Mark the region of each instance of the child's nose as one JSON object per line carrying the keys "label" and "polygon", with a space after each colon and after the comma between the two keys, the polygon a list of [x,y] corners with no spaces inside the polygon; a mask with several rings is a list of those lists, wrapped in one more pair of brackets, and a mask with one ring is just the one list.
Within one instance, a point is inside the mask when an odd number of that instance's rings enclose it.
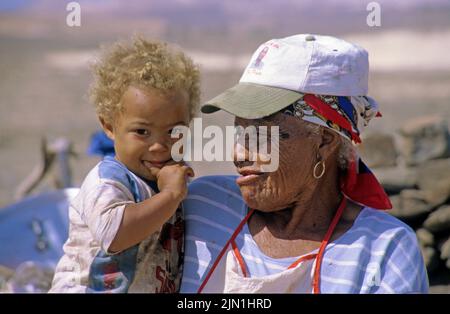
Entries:
{"label": "child's nose", "polygon": [[167,151],[168,148],[166,144],[158,141],[159,142],[154,142],[151,146],[150,144],[149,151],[152,152],[163,152]]}

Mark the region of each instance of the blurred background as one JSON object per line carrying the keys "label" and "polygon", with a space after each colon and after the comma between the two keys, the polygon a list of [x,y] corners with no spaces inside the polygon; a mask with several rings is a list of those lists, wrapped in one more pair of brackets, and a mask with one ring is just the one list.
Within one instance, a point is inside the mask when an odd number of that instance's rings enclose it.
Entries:
{"label": "blurred background", "polygon": [[[450,245],[449,240],[450,220],[447,190],[450,167],[448,125],[450,115],[450,2],[446,0],[423,1],[419,0],[377,1],[381,9],[381,26],[369,27],[367,21],[369,1],[361,0],[272,0],[127,0],[79,0],[81,11],[81,27],[69,27],[66,23],[68,1],[54,0],[1,0],[0,6],[0,162],[3,166],[0,176],[0,208],[15,202],[14,196],[22,182],[45,163],[42,142],[43,138],[54,145],[58,138],[65,138],[73,153],[67,156],[72,174],[71,186],[79,186],[89,170],[99,161],[99,157],[88,156],[86,152],[91,134],[99,129],[94,109],[86,96],[91,80],[89,65],[95,60],[100,45],[127,38],[136,33],[170,42],[183,48],[200,66],[202,77],[202,100],[206,100],[237,83],[253,51],[264,41],[300,33],[309,33],[337,36],[368,49],[371,68],[369,94],[379,102],[383,118],[373,121],[367,139],[372,143],[360,149],[394,199],[395,214],[417,230],[429,269],[434,292],[449,292]],[[229,162],[193,163],[197,175],[234,173],[233,165]],[[232,117],[224,112],[203,117],[203,124],[232,125]],[[55,189],[54,177],[47,175],[31,193],[36,194]],[[434,175],[423,183],[421,173]],[[441,221],[443,216],[444,224],[433,225],[433,219]],[[441,179],[438,187],[434,187],[437,176]]]}

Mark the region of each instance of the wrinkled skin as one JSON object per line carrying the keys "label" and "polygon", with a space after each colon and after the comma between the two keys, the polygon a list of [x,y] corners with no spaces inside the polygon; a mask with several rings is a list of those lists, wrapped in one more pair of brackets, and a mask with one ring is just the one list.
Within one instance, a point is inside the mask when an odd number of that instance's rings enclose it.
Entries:
{"label": "wrinkled skin", "polygon": [[[308,122],[282,113],[278,113],[263,119],[248,120],[236,117],[235,124],[245,127],[252,125],[257,126],[264,125],[268,127],[278,124],[280,133],[279,150],[279,168],[273,172],[260,174],[257,178],[248,182],[241,183],[237,180],[244,200],[250,208],[257,209],[249,222],[249,227],[254,239],[262,250],[271,257],[278,257],[297,256],[308,252],[318,247],[326,232],[342,198],[339,189],[339,177],[340,173],[337,162],[338,153],[341,141],[340,135],[329,129],[320,127],[318,135],[307,127]],[[238,172],[261,169],[264,163],[263,158],[259,158],[255,161],[249,161],[248,144],[245,150],[235,149],[235,162]],[[350,228],[361,208],[349,202],[340,223],[337,227],[332,240],[341,235]],[[325,161],[326,169],[324,175],[317,180],[313,175],[313,169],[316,163],[321,160]],[[239,157],[245,161],[237,161]]]}

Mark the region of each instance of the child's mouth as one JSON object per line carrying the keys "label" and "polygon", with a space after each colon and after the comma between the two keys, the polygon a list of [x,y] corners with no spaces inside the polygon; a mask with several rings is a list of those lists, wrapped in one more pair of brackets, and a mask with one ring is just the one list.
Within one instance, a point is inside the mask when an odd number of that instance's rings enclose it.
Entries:
{"label": "child's mouth", "polygon": [[149,161],[145,160],[143,161],[144,165],[148,168],[162,168],[170,159],[168,160],[162,161],[152,160],[154,161]]}

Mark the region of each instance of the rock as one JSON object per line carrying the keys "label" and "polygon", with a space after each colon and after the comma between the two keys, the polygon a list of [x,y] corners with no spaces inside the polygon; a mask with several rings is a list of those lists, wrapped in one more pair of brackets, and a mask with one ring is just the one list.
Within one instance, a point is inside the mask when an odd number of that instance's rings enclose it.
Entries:
{"label": "rock", "polygon": [[404,217],[402,216],[407,216],[407,213],[404,213],[402,208],[401,205],[401,200],[399,195],[392,195],[394,196],[389,196],[392,206],[392,209],[387,212],[389,213],[396,217],[400,219]]}
{"label": "rock", "polygon": [[421,228],[416,231],[416,233],[417,237],[420,244],[420,245],[424,247],[429,246],[433,246],[435,242],[434,235],[426,229],[422,228]]}
{"label": "rock", "polygon": [[420,165],[417,170],[417,184],[420,189],[425,190],[433,190],[437,188],[446,187],[450,187],[450,158],[445,159],[440,159],[426,162]]}
{"label": "rock", "polygon": [[14,272],[15,271],[11,269],[4,266],[0,265],[0,276],[4,277],[5,278],[9,278],[13,276]]}
{"label": "rock", "polygon": [[447,230],[447,232],[439,233],[435,233],[435,245],[438,250],[441,250],[441,248],[446,241],[450,238],[450,230]]}
{"label": "rock", "polygon": [[419,190],[407,189],[401,192],[398,196],[391,196],[390,198],[394,208],[389,212],[396,217],[408,223],[410,223],[419,219],[424,218],[431,212],[433,206],[427,203],[423,198]]}
{"label": "rock", "polygon": [[429,293],[432,294],[450,294],[450,285],[449,285],[443,284],[445,285],[430,285],[429,289]]}
{"label": "rock", "polygon": [[387,212],[392,214],[397,217],[398,216],[397,213],[399,214],[400,210],[400,203],[401,205],[400,199],[400,195],[390,195],[389,198],[391,202],[393,208]]}
{"label": "rock", "polygon": [[0,293],[10,292],[10,291],[8,287],[8,280],[14,275],[14,271],[1,265],[0,266]]}
{"label": "rock", "polygon": [[445,261],[450,259],[450,236],[442,245],[440,249],[440,255],[441,259]]}
{"label": "rock", "polygon": [[424,262],[428,272],[431,272],[435,270],[439,267],[439,258],[437,253],[435,249],[431,247],[421,247],[422,254],[424,259]]}
{"label": "rock", "polygon": [[447,157],[449,154],[449,134],[447,120],[437,116],[428,116],[414,119],[409,121],[402,126],[399,133],[401,136],[401,145],[399,148],[401,154],[404,160],[407,165],[416,165],[428,160]]}
{"label": "rock", "polygon": [[430,214],[423,224],[424,227],[434,233],[436,232],[440,232],[448,230],[450,230],[450,205],[446,205],[439,208],[434,212]]}
{"label": "rock", "polygon": [[437,207],[445,203],[450,197],[450,183],[448,186],[445,182],[445,184],[441,184],[436,186],[433,190],[424,190],[420,191],[420,195],[426,202],[434,207]]}
{"label": "rock", "polygon": [[374,133],[367,136],[363,139],[363,143],[358,147],[358,150],[365,163],[371,168],[387,167],[391,167],[396,165],[397,153],[393,136],[386,134]]}
{"label": "rock", "polygon": [[[445,203],[448,198],[450,194],[450,186],[437,186],[436,189],[429,190],[405,189],[400,192],[401,199],[411,200],[411,199],[415,200],[419,200],[425,204],[429,204],[430,210],[432,210]],[[402,205],[406,202],[403,201]]]}
{"label": "rock", "polygon": [[417,174],[416,168],[396,167],[391,167],[387,168],[381,168],[373,169],[373,172],[388,194],[396,194],[400,193],[403,189],[411,189],[415,187],[417,183]]}
{"label": "rock", "polygon": [[27,261],[22,263],[16,268],[14,273],[12,277],[8,279],[7,286],[9,291],[15,293],[46,293],[50,290],[54,273],[54,269],[46,265],[44,266],[38,264],[32,261]]}
{"label": "rock", "polygon": [[423,213],[423,214],[431,212],[432,206],[424,198],[422,191],[413,189],[406,189],[400,192],[401,205],[404,209],[410,213],[413,213],[418,215]]}

